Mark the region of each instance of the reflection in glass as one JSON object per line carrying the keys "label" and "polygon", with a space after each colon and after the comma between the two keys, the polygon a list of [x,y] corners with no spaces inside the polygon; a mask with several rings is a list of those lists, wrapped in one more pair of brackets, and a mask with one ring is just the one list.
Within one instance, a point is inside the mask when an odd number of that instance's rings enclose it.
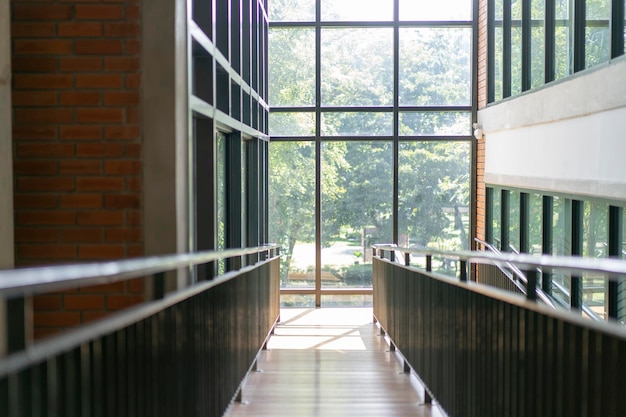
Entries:
{"label": "reflection in glass", "polygon": [[494,38],[495,59],[494,66],[494,100],[499,100],[503,98],[503,44],[504,46],[503,34],[502,21],[496,23]]}
{"label": "reflection in glass", "polygon": [[542,237],[543,211],[543,195],[534,193],[529,195],[529,203],[530,207],[529,214],[529,253],[535,255],[540,256],[542,253],[543,241]]}
{"label": "reflection in glass", "polygon": [[391,242],[392,236],[392,177],[392,142],[383,141],[355,141],[345,142],[334,141],[323,143],[322,154],[322,287],[372,287],[372,252],[371,248],[373,244]]}
{"label": "reflection in glass", "polygon": [[321,0],[321,21],[389,21],[393,20],[393,0]]}
{"label": "reflection in glass", "polygon": [[522,92],[522,31],[521,26],[511,28],[511,93],[513,96],[518,95]]}
{"label": "reflection in glass", "polygon": [[589,68],[608,61],[610,56],[610,29],[609,24],[611,13],[611,0],[586,1],[586,17],[585,40],[585,68]]}
{"label": "reflection in glass", "polygon": [[471,134],[471,113],[465,112],[402,112],[400,115],[400,136],[417,136],[421,135],[428,136],[465,136]]}
{"label": "reflection in glass", "polygon": [[271,28],[269,34],[269,101],[272,106],[311,106],[315,104],[315,48],[310,46],[315,44],[315,30],[308,28]]}
{"label": "reflection in glass", "polygon": [[[226,181],[226,144],[227,136],[221,132],[217,132],[217,159],[216,163],[217,167],[217,236],[217,250],[220,251],[225,249],[226,208],[226,189],[225,185]],[[218,263],[218,275],[225,273],[225,261],[221,259]]]}
{"label": "reflection in glass", "polygon": [[348,295],[321,295],[321,308],[328,307],[373,307],[373,295],[352,294]]}
{"label": "reflection in glass", "polygon": [[508,248],[504,248],[509,252],[520,252],[520,193],[517,191],[509,191],[509,237]]}
{"label": "reflection in glass", "polygon": [[269,118],[270,136],[315,136],[315,113],[309,112],[271,112]]}
{"label": "reflection in glass", "polygon": [[303,294],[280,294],[280,303],[281,307],[287,307],[310,308],[315,308],[315,295]]}
{"label": "reflection in glass", "polygon": [[556,18],[555,37],[555,79],[559,79],[570,75],[573,71],[573,56],[572,52],[573,44],[573,9],[572,0],[555,0],[555,5],[556,9],[555,14]]}
{"label": "reflection in glass", "polygon": [[492,241],[488,242],[498,249],[501,249],[502,246],[501,243],[501,190],[498,188],[494,188],[492,192],[492,217],[491,221],[492,227]]}
{"label": "reflection in glass", "polygon": [[[608,205],[586,201],[584,205],[583,228],[583,256],[595,258],[608,258]],[[599,273],[585,272],[583,275],[583,303],[590,307],[599,317],[604,317],[605,293],[606,284],[604,275]]]}
{"label": "reflection in glass", "polygon": [[399,6],[400,20],[407,21],[430,21],[441,20],[446,21],[467,20],[471,20],[472,16],[472,0],[448,0],[428,1],[400,0]]}
{"label": "reflection in glass", "polygon": [[302,21],[315,22],[315,0],[269,0],[269,10],[268,12],[270,21]]}
{"label": "reflection in glass", "polygon": [[532,0],[531,5],[531,88],[535,88],[544,84],[545,60],[545,33],[544,29],[545,19],[545,0]]}
{"label": "reflection in glass", "polygon": [[[571,256],[571,200],[556,196],[553,199],[553,217],[552,221],[553,233],[553,250],[552,254],[556,256]],[[570,301],[569,295],[571,278],[569,273],[558,271],[553,271],[552,275],[553,287],[553,295],[561,300],[565,305],[569,305]]]}
{"label": "reflection in glass", "polygon": [[393,30],[389,28],[330,28],[322,30],[321,73],[322,105],[329,106],[368,106],[391,105],[393,98]]}
{"label": "reflection in glass", "polygon": [[400,105],[470,105],[471,93],[470,85],[471,61],[471,28],[400,28],[400,50],[399,97]]}
{"label": "reflection in glass", "polygon": [[[466,250],[469,246],[470,166],[470,142],[401,142],[399,152],[399,240],[398,245],[421,248],[426,247],[444,250]],[[452,264],[448,265],[442,261],[438,268],[453,268]]]}
{"label": "reflection in glass", "polygon": [[393,133],[393,117],[392,113],[380,112],[343,112],[341,113],[322,113],[321,126],[322,136],[391,136]]}
{"label": "reflection in glass", "polygon": [[270,241],[280,245],[281,257],[281,287],[314,287],[315,283],[315,147],[313,142],[271,142],[269,156],[270,181],[269,198],[269,215]]}

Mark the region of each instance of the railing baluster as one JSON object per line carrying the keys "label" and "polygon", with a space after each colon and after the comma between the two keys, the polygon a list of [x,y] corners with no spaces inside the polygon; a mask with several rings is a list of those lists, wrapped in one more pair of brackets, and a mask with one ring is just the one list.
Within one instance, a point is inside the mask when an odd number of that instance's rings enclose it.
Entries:
{"label": "railing baluster", "polygon": [[155,274],[154,273],[153,282],[153,299],[157,300],[158,299],[162,299],[165,295],[165,272],[160,272]]}
{"label": "railing baluster", "polygon": [[538,274],[536,269],[531,269],[526,271],[527,281],[527,299],[530,301],[537,301],[537,296],[536,292],[537,286]]}
{"label": "railing baluster", "polygon": [[20,351],[26,348],[28,344],[28,328],[30,325],[27,319],[27,300],[23,297],[6,299],[6,315],[7,343],[7,347],[8,353],[12,353]]}

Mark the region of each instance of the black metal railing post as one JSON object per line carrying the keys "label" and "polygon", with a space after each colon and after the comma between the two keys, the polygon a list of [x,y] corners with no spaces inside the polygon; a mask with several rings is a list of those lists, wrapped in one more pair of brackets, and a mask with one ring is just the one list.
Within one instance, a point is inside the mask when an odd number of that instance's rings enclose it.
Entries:
{"label": "black metal railing post", "polygon": [[165,272],[160,272],[153,275],[153,299],[157,300],[158,299],[162,299],[165,295]]}
{"label": "black metal railing post", "polygon": [[20,351],[26,348],[28,344],[28,337],[30,322],[27,316],[27,300],[23,297],[6,299],[6,312],[5,317],[6,321],[7,343],[7,352],[12,353]]}
{"label": "black metal railing post", "polygon": [[463,282],[467,282],[468,278],[467,269],[467,261],[463,260],[461,260],[459,261],[460,265],[460,281]]}
{"label": "black metal railing post", "polygon": [[537,288],[538,274],[536,269],[531,269],[526,271],[527,281],[527,299],[530,301],[537,301]]}

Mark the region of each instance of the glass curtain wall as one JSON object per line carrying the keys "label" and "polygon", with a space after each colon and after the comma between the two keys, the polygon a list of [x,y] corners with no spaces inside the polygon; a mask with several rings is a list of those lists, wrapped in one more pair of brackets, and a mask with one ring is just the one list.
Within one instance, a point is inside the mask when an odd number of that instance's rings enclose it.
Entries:
{"label": "glass curtain wall", "polygon": [[489,40],[489,68],[488,79],[492,80],[489,87],[488,98],[490,102],[517,95],[528,90],[609,61],[624,54],[625,25],[623,0],[488,0]]}
{"label": "glass curtain wall", "polygon": [[270,240],[280,244],[283,257],[281,276],[283,305],[371,305],[371,245],[378,243],[396,243],[403,246],[465,249],[469,247],[472,140],[471,129],[474,112],[472,92],[472,0],[445,0],[437,2],[416,2],[412,0],[269,0],[269,28]]}
{"label": "glass curtain wall", "polygon": [[[188,26],[189,104],[189,149],[190,153],[189,174],[190,181],[189,224],[191,235],[188,248],[193,251],[218,250],[243,247],[254,247],[268,242],[267,223],[267,175],[268,132],[267,33],[267,0],[193,0],[189,2],[191,12]],[[191,275],[191,282],[210,279],[228,270],[231,266],[226,261],[197,268]]]}
{"label": "glass curtain wall", "polygon": [[[487,185],[487,241],[502,251],[515,248],[521,252],[535,255],[578,256],[593,258],[626,258],[624,238],[626,232],[624,202],[597,200],[577,196],[543,194],[536,191],[505,189]],[[582,316],[606,320],[610,317],[626,322],[626,286],[621,282],[609,282],[611,277],[598,273],[584,273],[580,276],[559,270],[552,271],[544,270],[542,278],[543,289],[552,295],[561,306],[570,306],[582,311]]]}

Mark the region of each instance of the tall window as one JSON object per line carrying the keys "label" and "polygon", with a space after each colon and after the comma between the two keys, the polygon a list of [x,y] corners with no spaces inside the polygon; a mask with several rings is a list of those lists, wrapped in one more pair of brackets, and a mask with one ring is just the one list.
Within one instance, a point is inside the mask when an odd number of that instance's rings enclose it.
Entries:
{"label": "tall window", "polygon": [[624,18],[624,0],[526,0],[488,0],[489,42],[489,101],[493,102],[517,94],[603,63],[624,54],[625,23]]}
{"label": "tall window", "polygon": [[458,249],[469,247],[470,209],[471,128],[474,112],[472,92],[472,0],[446,0],[435,2],[416,2],[412,0],[270,0],[269,5],[270,195],[270,240],[281,244],[283,256],[283,305],[350,305],[371,303],[371,245],[377,243],[396,243],[404,246]]}

